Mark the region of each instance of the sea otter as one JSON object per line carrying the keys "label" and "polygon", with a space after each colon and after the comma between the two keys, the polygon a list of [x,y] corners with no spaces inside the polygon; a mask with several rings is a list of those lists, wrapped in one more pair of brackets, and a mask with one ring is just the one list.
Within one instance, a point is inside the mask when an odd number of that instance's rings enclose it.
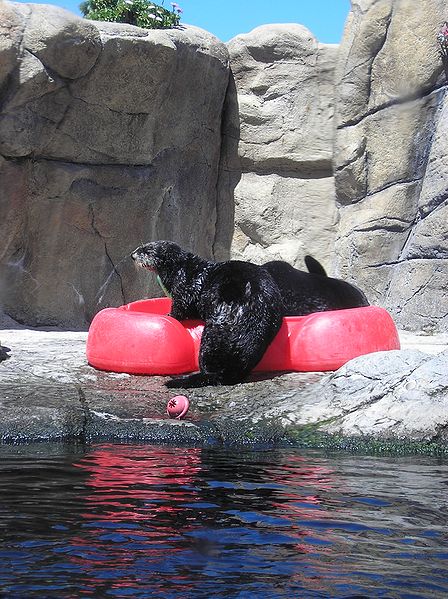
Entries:
{"label": "sea otter", "polygon": [[166,382],[167,386],[184,388],[225,384],[234,384],[242,381],[260,361],[269,345],[277,333],[282,323],[283,305],[279,290],[271,275],[262,267],[243,261],[210,262],[182,249],[171,241],[157,241],[140,246],[131,255],[137,265],[155,272],[172,298],[171,316],[179,320],[190,319],[199,319],[205,322],[199,353],[200,372],[179,377]]}
{"label": "sea otter", "polygon": [[308,272],[296,269],[284,261],[272,261],[264,264],[263,268],[269,272],[279,288],[284,306],[284,316],[297,316],[304,315],[314,312],[368,306],[369,302],[363,292],[352,284],[342,280],[329,277],[321,264],[311,256],[307,255],[305,261]]}

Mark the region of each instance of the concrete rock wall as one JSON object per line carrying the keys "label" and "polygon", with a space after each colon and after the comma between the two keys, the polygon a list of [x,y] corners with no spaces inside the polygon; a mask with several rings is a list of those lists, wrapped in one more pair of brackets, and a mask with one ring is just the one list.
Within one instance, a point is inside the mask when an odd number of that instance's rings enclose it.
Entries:
{"label": "concrete rock wall", "polygon": [[303,255],[309,252],[322,261],[329,270],[363,288],[371,302],[388,308],[401,328],[439,333],[448,330],[448,269],[447,206],[448,188],[446,83],[438,50],[437,33],[447,16],[445,0],[353,0],[341,47],[320,45],[304,27],[289,24],[264,26],[230,41],[228,45],[238,93],[241,126],[239,150],[243,175],[235,191],[235,231],[232,248],[233,256],[258,262],[279,257],[301,268]]}
{"label": "concrete rock wall", "polygon": [[437,332],[448,331],[448,205],[448,165],[447,156],[448,110],[445,81],[438,51],[437,34],[447,15],[446,1],[440,0],[352,0],[352,6],[341,47],[336,74],[337,90],[335,123],[336,129],[334,161],[336,189],[340,221],[336,243],[338,273],[344,277],[356,280],[372,301],[389,309],[401,328]]}
{"label": "concrete rock wall", "polygon": [[448,253],[447,220],[448,177],[446,84],[437,45],[437,33],[446,17],[446,0],[353,0],[341,46],[321,45],[306,28],[294,24],[264,26],[230,40],[227,47],[209,34],[194,27],[149,32],[130,26],[86,21],[56,7],[0,2],[0,304],[15,318],[29,324],[58,324],[83,328],[100,308],[159,293],[151,277],[136,271],[125,257],[139,242],[159,238],[170,238],[206,257],[226,260],[231,246],[232,257],[259,262],[280,257],[301,268],[304,254],[311,253],[330,270],[365,289],[370,301],[388,308],[401,328],[440,333],[448,330]]}
{"label": "concrete rock wall", "polygon": [[237,87],[240,122],[239,154],[241,159],[242,177],[235,191],[235,232],[232,247],[233,257],[261,263],[274,258],[284,259],[301,268],[304,254],[311,253],[327,266],[331,266],[335,233],[336,211],[332,162],[333,126],[333,74],[337,53],[337,46],[320,44],[308,30],[300,25],[287,24],[262,26],[247,34],[237,36],[228,43],[232,70]]}
{"label": "concrete rock wall", "polygon": [[11,316],[29,324],[55,324],[84,328],[94,314],[105,305],[116,305],[160,292],[151,276],[137,271],[126,257],[140,242],[160,238],[172,239],[205,256],[221,258],[228,254],[234,224],[225,214],[233,211],[232,187],[223,165],[231,161],[232,144],[222,137],[229,126],[226,114],[234,111],[232,95],[225,96],[229,82],[228,52],[225,45],[208,33],[190,26],[179,29],[148,31],[131,26],[87,21],[54,6],[0,3],[0,303]]}

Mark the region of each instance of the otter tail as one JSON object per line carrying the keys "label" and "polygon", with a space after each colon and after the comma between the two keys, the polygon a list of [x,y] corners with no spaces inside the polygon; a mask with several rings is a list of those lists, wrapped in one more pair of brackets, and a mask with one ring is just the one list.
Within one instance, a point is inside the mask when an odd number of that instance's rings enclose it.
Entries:
{"label": "otter tail", "polygon": [[326,277],[328,276],[323,266],[316,259],[309,255],[306,255],[304,259],[307,268],[310,274],[315,274],[320,275]]}

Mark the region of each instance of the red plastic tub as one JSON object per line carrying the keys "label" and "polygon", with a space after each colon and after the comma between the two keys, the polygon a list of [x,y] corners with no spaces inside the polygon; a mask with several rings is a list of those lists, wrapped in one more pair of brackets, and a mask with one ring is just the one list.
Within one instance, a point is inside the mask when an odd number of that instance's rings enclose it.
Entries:
{"label": "red plastic tub", "polygon": [[[94,317],[89,330],[86,350],[88,362],[97,369],[134,374],[159,375],[179,374],[198,370],[198,354],[203,326],[200,321],[188,321],[180,322],[166,315],[171,310],[171,301],[168,297],[138,301],[116,308],[105,308]],[[260,371],[319,371],[336,370],[351,359],[369,353],[400,348],[398,333],[391,317],[385,309],[373,306],[314,313],[305,316],[284,318],[281,328],[255,370]]]}

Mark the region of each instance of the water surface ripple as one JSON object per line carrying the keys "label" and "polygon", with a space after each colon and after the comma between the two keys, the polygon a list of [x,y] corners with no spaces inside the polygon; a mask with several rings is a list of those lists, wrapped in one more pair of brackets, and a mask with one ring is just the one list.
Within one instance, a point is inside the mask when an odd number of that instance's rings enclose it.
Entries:
{"label": "water surface ripple", "polygon": [[373,457],[280,450],[252,452],[146,446],[100,445],[88,449],[40,445],[32,447],[0,447],[0,596],[9,598],[54,597],[159,597],[164,598],[215,597],[310,597],[314,598],[363,597],[448,597],[447,491],[448,461],[433,458]]}

